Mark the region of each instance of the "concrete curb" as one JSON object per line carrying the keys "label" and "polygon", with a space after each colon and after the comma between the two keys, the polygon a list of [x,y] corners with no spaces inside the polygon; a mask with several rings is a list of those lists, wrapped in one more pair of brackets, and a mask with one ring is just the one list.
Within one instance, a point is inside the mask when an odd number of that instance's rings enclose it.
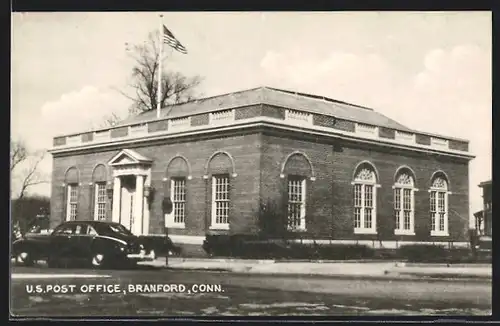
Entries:
{"label": "concrete curb", "polygon": [[406,262],[399,260],[317,260],[295,259],[283,260],[285,259],[249,259],[227,258],[188,258],[172,257],[171,260],[176,261],[178,260],[182,262],[209,262],[232,263],[237,263],[274,264],[301,263],[312,263],[316,264],[327,263],[358,263],[362,264],[375,263],[381,263],[393,264],[397,267],[472,267],[470,268],[478,267],[490,267],[493,265],[489,263],[418,263]]}
{"label": "concrete curb", "polygon": [[384,275],[379,275],[359,274],[355,275],[341,274],[304,273],[281,273],[259,272],[252,271],[250,266],[247,271],[242,270],[207,268],[192,268],[180,267],[164,266],[159,268],[171,271],[179,271],[194,272],[198,271],[211,272],[221,272],[230,273],[234,275],[255,275],[278,278],[283,277],[308,278],[309,277],[329,279],[360,280],[400,281],[433,282],[447,281],[449,282],[464,281],[480,283],[491,282],[491,277],[469,275],[455,274],[422,274],[408,273],[388,272]]}

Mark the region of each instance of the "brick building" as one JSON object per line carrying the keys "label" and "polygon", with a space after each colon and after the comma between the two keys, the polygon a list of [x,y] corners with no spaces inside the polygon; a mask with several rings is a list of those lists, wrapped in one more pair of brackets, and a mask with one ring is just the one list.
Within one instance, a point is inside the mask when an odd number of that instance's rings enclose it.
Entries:
{"label": "brick building", "polygon": [[490,180],[479,183],[479,187],[482,188],[483,206],[482,210],[474,214],[475,218],[475,227],[479,234],[488,236],[492,236],[492,181]]}
{"label": "brick building", "polygon": [[[371,109],[323,97],[264,87],[199,100],[164,108],[159,119],[154,111],[141,114],[107,129],[88,131],[54,138],[51,213],[53,225],[71,219],[106,219],[120,222],[137,234],[148,235],[163,235],[165,222],[174,242],[200,244],[207,233],[253,234],[262,230],[262,220],[274,218],[265,214],[271,206],[287,218],[289,228],[303,239],[364,243],[387,247],[406,242],[467,242],[469,208],[468,169],[472,156],[468,151],[468,141],[412,130]],[[171,198],[172,211],[162,217],[162,202],[164,197]]]}

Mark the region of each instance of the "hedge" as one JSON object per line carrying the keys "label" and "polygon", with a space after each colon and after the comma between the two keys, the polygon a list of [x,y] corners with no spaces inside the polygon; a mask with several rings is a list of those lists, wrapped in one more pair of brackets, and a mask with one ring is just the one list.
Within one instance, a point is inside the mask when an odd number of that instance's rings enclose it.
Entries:
{"label": "hedge", "polygon": [[167,253],[167,249],[175,255],[182,255],[182,250],[180,246],[174,244],[169,236],[168,242],[165,241],[165,236],[149,236],[141,235],[139,237],[144,245],[149,248],[153,249],[157,255],[163,255]]}
{"label": "hedge", "polygon": [[288,242],[284,240],[271,242],[257,237],[243,236],[216,235],[207,237],[202,248],[212,256],[242,258],[265,259],[302,259],[333,260],[375,259],[386,260],[401,260],[411,262],[438,262],[455,263],[478,262],[478,259],[469,248],[447,248],[443,246],[423,244],[404,245],[396,249],[374,249],[366,245],[352,244],[323,244]]}
{"label": "hedge", "polygon": [[374,250],[364,245],[352,245],[332,244],[328,245],[306,244],[294,242],[280,241],[268,241],[248,236],[233,236],[219,235],[217,236],[208,236],[203,245],[203,249],[212,256],[225,257],[265,259],[329,259],[333,260],[358,259],[366,259],[374,257]]}

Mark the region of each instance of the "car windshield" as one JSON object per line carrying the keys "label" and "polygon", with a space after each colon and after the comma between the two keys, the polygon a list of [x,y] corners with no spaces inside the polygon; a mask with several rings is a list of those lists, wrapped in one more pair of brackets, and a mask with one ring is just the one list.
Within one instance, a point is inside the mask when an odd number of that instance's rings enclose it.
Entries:
{"label": "car windshield", "polygon": [[109,234],[117,233],[125,235],[132,235],[132,233],[126,228],[120,224],[98,224],[100,225],[96,225],[96,230],[97,228],[98,233]]}

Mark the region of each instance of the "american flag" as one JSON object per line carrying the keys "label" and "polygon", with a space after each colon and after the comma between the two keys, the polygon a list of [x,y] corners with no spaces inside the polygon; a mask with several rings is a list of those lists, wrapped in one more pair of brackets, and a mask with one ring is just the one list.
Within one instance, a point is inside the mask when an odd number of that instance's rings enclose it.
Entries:
{"label": "american flag", "polygon": [[178,41],[170,30],[164,25],[163,26],[163,41],[164,43],[169,45],[170,46],[174,49],[182,53],[187,54],[187,51],[185,47]]}

